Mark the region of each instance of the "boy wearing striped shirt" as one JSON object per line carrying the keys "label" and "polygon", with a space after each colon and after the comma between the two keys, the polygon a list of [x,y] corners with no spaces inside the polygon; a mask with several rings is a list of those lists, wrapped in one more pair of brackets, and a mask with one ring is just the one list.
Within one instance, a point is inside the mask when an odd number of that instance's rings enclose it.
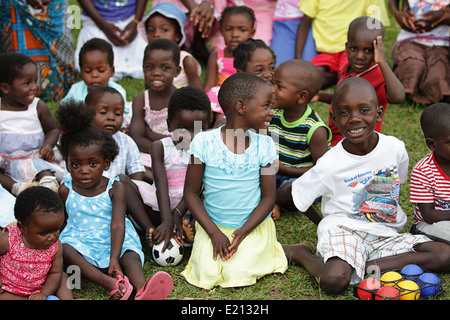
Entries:
{"label": "boy wearing striped shirt", "polygon": [[[296,179],[312,168],[318,159],[329,149],[331,138],[331,131],[316,112],[308,104],[321,88],[321,77],[317,67],[305,60],[288,60],[279,65],[274,73],[273,106],[273,115],[268,130],[275,143],[279,157],[279,166],[276,178],[278,188],[288,182]],[[305,213],[316,225],[320,220],[320,216],[311,205],[310,212]],[[274,220],[278,219],[280,211],[276,204],[272,216]]]}
{"label": "boy wearing striped shirt", "polygon": [[414,223],[411,229],[411,233],[420,233],[425,234],[433,239],[445,242],[450,244],[450,128],[448,124],[450,123],[450,104],[446,103],[437,103],[430,106],[423,111],[420,121],[428,148],[432,151],[423,158],[416,164],[411,173],[410,190],[410,201],[414,203]]}

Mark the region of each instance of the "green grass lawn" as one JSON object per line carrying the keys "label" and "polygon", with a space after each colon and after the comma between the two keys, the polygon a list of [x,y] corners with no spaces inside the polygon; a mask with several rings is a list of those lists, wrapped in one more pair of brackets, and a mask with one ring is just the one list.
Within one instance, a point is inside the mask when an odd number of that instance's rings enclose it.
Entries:
{"label": "green grass lawn", "polygon": [[[144,268],[146,275],[150,276],[157,271],[164,270],[172,276],[174,281],[174,289],[167,299],[174,300],[206,299],[221,300],[326,300],[355,300],[351,286],[344,294],[330,295],[321,291],[317,283],[317,279],[312,279],[303,268],[291,264],[284,274],[275,274],[266,276],[258,281],[255,285],[248,287],[226,289],[218,287],[211,290],[200,289],[187,283],[180,274],[187,263],[189,256],[189,250],[185,254],[181,263],[176,266],[163,268],[153,262],[149,248],[144,245],[144,252],[146,256]],[[415,163],[428,153],[419,124],[419,120],[423,107],[406,103],[399,105],[389,105],[385,117],[383,127],[383,133],[395,136],[405,142],[410,159],[410,172]],[[317,240],[316,226],[300,213],[286,213],[276,222],[278,239],[280,243],[291,244],[301,242],[315,245]],[[109,299],[108,293],[101,287],[83,280],[80,289],[73,290],[76,297],[97,300],[104,300]],[[408,223],[403,231],[407,232],[412,222],[413,206],[409,201],[409,181],[401,187],[400,204],[408,216]],[[129,79],[124,79],[118,82],[127,90],[127,100],[131,101],[136,95],[144,90],[143,80]],[[390,49],[394,43],[399,30],[395,21],[391,16],[391,26],[386,28],[385,46],[387,55],[390,62]],[[314,102],[313,107],[326,123],[329,105]],[[450,273],[440,275],[448,281],[444,283],[444,293],[432,299],[445,300],[450,298],[448,280],[450,280]],[[50,102],[49,105],[54,111],[57,106],[57,102]],[[76,40],[77,30],[73,30],[73,35]],[[70,0],[70,4],[75,4],[76,0]]]}

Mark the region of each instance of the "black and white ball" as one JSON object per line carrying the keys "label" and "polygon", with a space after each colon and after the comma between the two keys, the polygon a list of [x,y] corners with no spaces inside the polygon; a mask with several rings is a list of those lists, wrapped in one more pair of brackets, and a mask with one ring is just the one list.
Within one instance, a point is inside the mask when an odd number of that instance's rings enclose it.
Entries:
{"label": "black and white ball", "polygon": [[183,248],[172,238],[166,249],[163,253],[161,251],[164,246],[165,240],[153,246],[152,251],[153,258],[156,263],[161,266],[174,266],[178,264],[182,260],[183,256]]}

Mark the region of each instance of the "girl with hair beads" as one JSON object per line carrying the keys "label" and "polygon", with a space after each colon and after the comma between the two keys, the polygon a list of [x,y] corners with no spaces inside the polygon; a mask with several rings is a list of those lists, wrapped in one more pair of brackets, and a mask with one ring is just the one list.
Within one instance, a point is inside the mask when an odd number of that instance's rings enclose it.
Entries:
{"label": "girl with hair beads", "polygon": [[59,134],[54,117],[46,104],[36,96],[38,88],[38,73],[36,63],[26,55],[18,53],[6,53],[0,55],[0,184],[15,196],[34,181],[34,185],[39,184],[50,188],[56,192],[59,186],[57,179],[61,179],[63,175],[63,170],[59,165],[58,153],[55,147]]}
{"label": "girl with hair beads", "polygon": [[276,62],[276,56],[273,50],[261,40],[250,38],[247,40],[242,42],[233,50],[234,62],[234,66],[237,72],[246,72],[261,77],[271,86],[273,82],[273,78]]}
{"label": "girl with hair beads", "polygon": [[218,120],[222,118],[224,113],[219,104],[217,98],[217,94],[224,79],[237,72],[233,65],[233,51],[239,43],[246,40],[254,35],[255,31],[255,16],[253,10],[245,6],[231,6],[224,9],[221,15],[220,23],[220,32],[223,36],[226,47],[222,49],[212,52],[208,60],[207,69],[203,89],[207,93],[211,103],[211,108],[213,112],[213,124]]}
{"label": "girl with hair beads", "polygon": [[200,89],[193,87],[183,87],[174,92],[169,102],[167,120],[169,129],[173,135],[154,142],[151,147],[152,162],[155,182],[151,185],[141,181],[134,181],[138,187],[144,202],[152,211],[160,216],[161,224],[155,229],[149,231],[149,242],[158,243],[165,240],[164,252],[172,235],[182,246],[182,239],[189,243],[193,243],[193,229],[186,214],[187,208],[183,199],[183,189],[187,167],[190,159],[188,151],[194,134],[208,129],[211,117],[210,102],[205,93]]}
{"label": "girl with hair beads", "polygon": [[[135,300],[146,300],[163,299],[171,292],[173,284],[170,276],[165,273],[157,273],[146,282],[143,268],[144,256],[139,238],[131,222],[125,217],[126,205],[126,189],[117,177],[110,179],[103,176],[103,171],[107,170],[119,151],[116,142],[109,133],[96,127],[91,124],[95,110],[83,104],[70,100],[67,104],[61,104],[56,113],[63,133],[60,142],[60,149],[71,177],[59,188],[59,194],[66,206],[67,223],[60,237],[64,250],[64,264],[69,265],[76,265],[80,267],[82,276],[106,289],[114,300],[127,300],[136,287]],[[122,268],[126,270],[127,276],[123,273]]]}
{"label": "girl with hair beads", "polygon": [[152,142],[170,136],[167,125],[167,108],[169,100],[176,88],[173,84],[173,80],[180,73],[180,50],[176,43],[167,39],[155,39],[148,44],[144,52],[143,66],[146,90],[135,97],[132,104],[133,113],[129,129],[129,134],[135,141],[141,153],[141,157],[146,170],[144,177],[144,181],[152,183],[153,179],[151,168],[150,146]]}
{"label": "girl with hair beads", "polygon": [[63,247],[58,239],[64,220],[64,206],[56,193],[47,188],[38,186],[29,188],[23,191],[17,198],[14,209],[17,224],[7,226],[0,234],[0,300],[17,300],[21,299],[36,300],[45,300],[51,295],[56,295],[58,299],[73,300],[72,290],[66,285],[68,277],[63,271]]}
{"label": "girl with hair beads", "polygon": [[[271,216],[271,211],[275,203],[275,171],[272,164],[278,159],[274,143],[269,136],[257,134],[253,132],[262,126],[271,112],[272,91],[270,87],[262,78],[246,73],[236,73],[224,81],[219,92],[218,98],[228,120],[224,126],[196,135],[190,146],[191,160],[187,170],[184,191],[184,200],[197,221],[195,239],[189,263],[182,274],[189,283],[202,288],[210,289],[217,285],[224,287],[232,287],[252,285],[260,278],[268,274],[277,272],[284,273],[288,266],[283,250],[276,238],[275,226]],[[198,196],[203,184],[204,201]]]}

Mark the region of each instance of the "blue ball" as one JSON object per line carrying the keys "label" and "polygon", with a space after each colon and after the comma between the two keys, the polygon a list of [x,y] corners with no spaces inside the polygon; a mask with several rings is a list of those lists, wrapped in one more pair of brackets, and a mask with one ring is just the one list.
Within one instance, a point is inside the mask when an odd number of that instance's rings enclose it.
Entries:
{"label": "blue ball", "polygon": [[46,300],[61,300],[59,298],[53,295],[49,295]]}
{"label": "blue ball", "polygon": [[418,266],[414,264],[409,264],[402,268],[402,269],[400,272],[406,280],[407,279],[413,280],[417,279],[417,277],[423,273],[423,270]]}
{"label": "blue ball", "polygon": [[421,291],[421,295],[425,297],[433,296],[437,294],[440,290],[440,281],[439,277],[432,273],[423,273],[423,274],[419,276],[420,283],[419,284]]}

